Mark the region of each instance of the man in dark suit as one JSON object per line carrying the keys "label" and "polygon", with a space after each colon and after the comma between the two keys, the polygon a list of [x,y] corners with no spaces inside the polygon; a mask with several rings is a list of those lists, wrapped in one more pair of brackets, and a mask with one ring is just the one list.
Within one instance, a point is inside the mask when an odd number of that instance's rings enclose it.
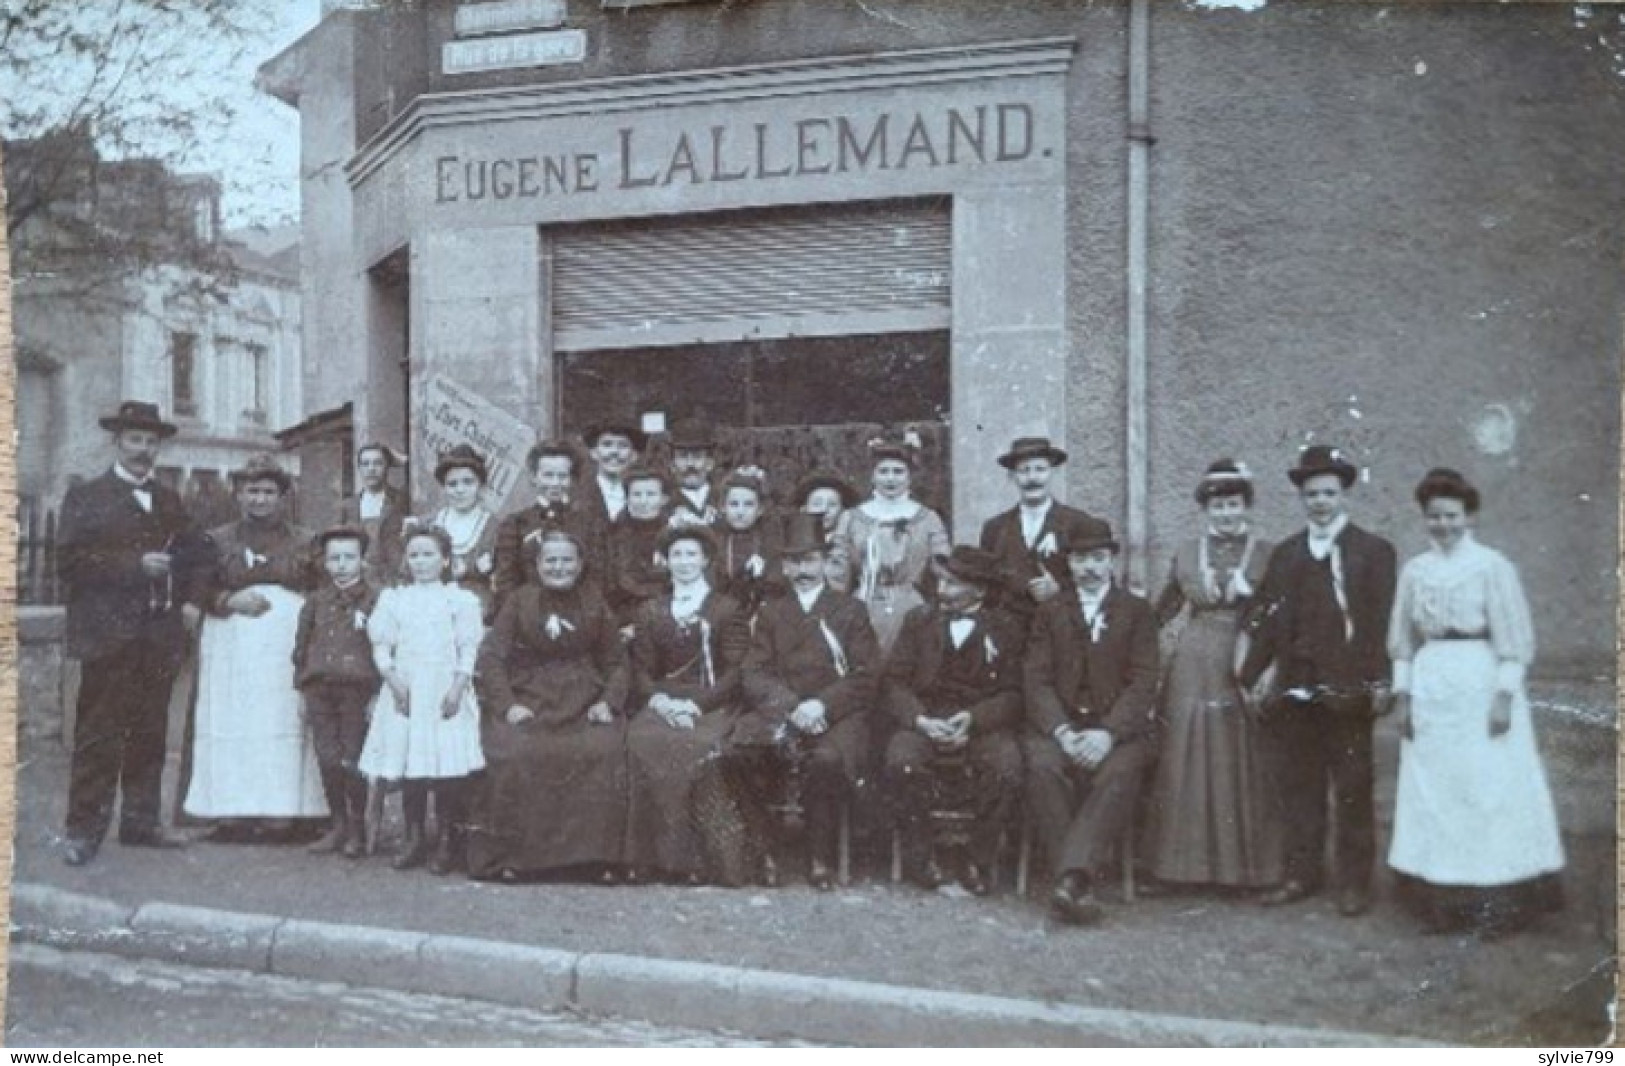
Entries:
{"label": "man in dark suit", "polygon": [[[783,793],[784,777],[792,761],[800,766],[810,865],[809,883],[819,891],[833,888],[832,862],[836,850],[841,803],[854,787],[867,763],[871,711],[880,667],[880,650],[864,604],[826,585],[824,540],[815,515],[794,515],[788,522],[781,566],[792,593],[764,602],[757,617],[753,642],[741,672],[746,706],[729,742],[723,769],[741,798],[754,835],[764,848],[772,833],[763,823],[767,804]],[[776,866],[769,850],[763,857],[763,882],[777,883]]]}
{"label": "man in dark suit", "polygon": [[1019,491],[1019,505],[988,520],[982,528],[979,545],[997,558],[1001,577],[1002,605],[1029,624],[1036,609],[1072,587],[1072,578],[1066,562],[1068,543],[1077,537],[1092,516],[1054,500],[1050,487],[1055,470],[1066,462],[1068,454],[1043,437],[1017,438],[1006,453],[998,458]]}
{"label": "man in dark suit", "polygon": [[685,420],[676,424],[671,435],[671,468],[676,487],[668,523],[674,528],[696,525],[705,526],[715,533],[722,529],[721,503],[712,480],[716,465],[716,446],[714,437],[708,426],[695,420]]}
{"label": "man in dark suit", "polygon": [[896,728],[885,750],[885,778],[896,812],[911,880],[932,890],[947,880],[935,853],[930,813],[941,789],[969,778],[958,799],[973,817],[960,882],[975,895],[986,895],[1001,829],[1008,823],[1021,794],[1022,764],[1015,729],[1022,717],[1022,660],[1026,627],[1011,615],[984,602],[999,579],[995,557],[970,546],[956,546],[949,555],[934,558],[935,602],[915,608],[906,617],[883,671],[880,706]]}
{"label": "man in dark suit", "polygon": [[1246,652],[1236,680],[1249,692],[1269,665],[1276,664],[1275,695],[1268,700],[1267,728],[1276,760],[1276,781],[1285,831],[1286,881],[1263,902],[1284,905],[1312,895],[1321,885],[1325,845],[1327,784],[1332,786],[1337,851],[1334,876],[1340,913],[1353,917],[1368,910],[1375,845],[1373,802],[1372,719],[1387,709],[1390,666],[1385,643],[1395,590],[1396,560],[1393,545],[1349,522],[1345,498],[1359,472],[1338,448],[1318,445],[1303,449],[1297,466],[1288,472],[1307,514],[1308,528],[1282,541],[1273,552],[1247,622]]}
{"label": "man in dark suit", "polygon": [[371,548],[364,559],[364,575],[370,584],[380,589],[399,583],[402,577],[400,569],[403,525],[410,512],[410,504],[406,494],[388,483],[388,475],[394,464],[393,454],[384,444],[375,442],[362,446],[355,458],[359,487],[357,493],[341,500],[337,524],[363,529],[368,535]]}
{"label": "man in dark suit", "polygon": [[576,450],[568,444],[557,440],[540,442],[530,449],[526,461],[536,492],[536,503],[501,518],[494,541],[493,589],[493,617],[509,594],[526,583],[539,583],[534,566],[527,564],[526,541],[538,540],[545,529],[561,529],[574,534],[585,545],[586,580],[604,583],[609,567],[609,548],[607,536],[594,542],[588,538],[588,520],[573,498],[578,462]]}
{"label": "man in dark suit", "polygon": [[109,827],[115,798],[122,783],[119,841],[126,846],[180,848],[184,841],[164,831],[159,812],[169,699],[185,651],[186,621],[195,621],[194,584],[207,550],[176,493],[152,478],[162,440],[174,435],[177,427],[162,420],[156,404],[128,401],[99,423],[113,434],[114,461],[106,474],[71,488],[63,501],[57,567],[66,589],[68,652],[82,661],[70,773],[65,862],[82,866],[95,857]]}
{"label": "man in dark suit", "polygon": [[1045,603],[1036,613],[1024,664],[1024,688],[1028,730],[1022,742],[1027,762],[1027,800],[1055,878],[1051,907],[1061,920],[1079,925],[1098,921],[1102,913],[1093,888],[1100,866],[1129,830],[1143,780],[1154,756],[1155,692],[1158,676],[1157,628],[1149,604],[1112,581],[1119,546],[1106,522],[1088,517],[1067,544],[1066,559],[1075,587]]}

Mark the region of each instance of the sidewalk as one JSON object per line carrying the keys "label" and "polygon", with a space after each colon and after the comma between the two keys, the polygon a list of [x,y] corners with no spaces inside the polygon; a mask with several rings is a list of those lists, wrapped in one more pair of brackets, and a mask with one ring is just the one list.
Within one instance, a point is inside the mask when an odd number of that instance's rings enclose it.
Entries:
{"label": "sidewalk", "polygon": [[[1111,908],[1105,925],[1085,931],[1054,926],[1039,903],[1004,894],[985,900],[933,895],[871,879],[825,896],[798,885],[776,891],[562,885],[498,886],[391,871],[384,856],[356,863],[309,856],[299,849],[198,844],[178,854],[124,849],[111,841],[87,869],[65,868],[55,847],[65,796],[66,756],[55,741],[34,741],[23,753],[18,775],[17,919],[56,889],[115,901],[112,909],[58,910],[53,922],[128,923],[138,908],[167,904],[260,916],[287,935],[335,936],[352,945],[371,942],[361,928],[413,932],[414,980],[455,996],[459,970],[422,970],[428,936],[500,942],[530,961],[551,959],[567,973],[575,1005],[670,1022],[661,1009],[680,1011],[686,1024],[738,1028],[753,1023],[812,1038],[841,1039],[822,1027],[868,1004],[851,1040],[922,1040],[920,1025],[956,999],[917,995],[913,989],[996,998],[1005,1005],[964,999],[957,1024],[985,1010],[990,1033],[1096,1032],[1226,1043],[1265,1042],[1265,1031],[1222,1021],[1325,1030],[1334,1043],[1362,1034],[1457,1043],[1587,1045],[1608,1036],[1603,1007],[1613,990],[1613,733],[1569,717],[1543,734],[1569,845],[1569,908],[1530,933],[1490,944],[1463,937],[1420,936],[1380,889],[1374,913],[1354,921],[1339,918],[1326,898],[1281,911],[1201,898],[1159,898]],[[721,1005],[756,986],[794,989],[794,1009],[743,1014]],[[364,980],[340,950],[314,956],[334,979]],[[1393,742],[1388,737],[1378,777],[1391,795]],[[1026,1011],[1036,1028],[998,1028]],[[309,932],[310,922],[348,928],[348,933]],[[604,1001],[580,994],[604,987],[620,989]],[[653,959],[710,965],[663,967]]]}

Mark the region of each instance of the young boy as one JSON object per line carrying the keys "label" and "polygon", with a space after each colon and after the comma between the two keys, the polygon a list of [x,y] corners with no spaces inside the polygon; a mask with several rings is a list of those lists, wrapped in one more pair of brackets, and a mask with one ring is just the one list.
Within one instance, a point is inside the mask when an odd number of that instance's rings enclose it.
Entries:
{"label": "young boy", "polygon": [[623,479],[627,496],[625,517],[613,529],[611,536],[611,577],[608,590],[609,605],[624,632],[628,631],[642,604],[661,595],[668,583],[665,565],[659,553],[660,536],[667,529],[669,488],[665,475],[651,468],[639,466],[629,469]]}
{"label": "young boy", "polygon": [[328,580],[307,598],[300,613],[293,656],[296,686],[304,696],[305,718],[311,730],[324,792],[332,815],[331,831],[309,847],[314,854],[341,850],[348,859],[363,855],[367,785],[356,769],[367,730],[369,704],[381,686],[366,625],[379,594],[362,576],[369,538],[362,529],[338,525],[317,535],[316,542]]}
{"label": "young boy", "polygon": [[713,561],[714,585],[717,591],[734,599],[747,618],[752,617],[764,601],[785,591],[786,585],[780,561],[781,536],[775,524],[764,518],[764,488],[761,478],[751,471],[742,469],[729,476],[722,484],[722,524],[720,529],[718,557]]}

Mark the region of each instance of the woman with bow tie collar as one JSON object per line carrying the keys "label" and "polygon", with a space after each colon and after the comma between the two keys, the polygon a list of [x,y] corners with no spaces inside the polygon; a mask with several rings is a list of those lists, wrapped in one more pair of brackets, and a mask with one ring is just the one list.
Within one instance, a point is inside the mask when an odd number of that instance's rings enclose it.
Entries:
{"label": "woman with bow tie collar", "polygon": [[517,587],[504,601],[480,650],[477,666],[483,712],[482,736],[487,764],[485,790],[469,841],[468,864],[471,877],[506,880],[548,870],[578,869],[611,883],[618,880],[625,840],[627,802],[625,709],[628,689],[628,664],[619,628],[599,592],[584,580],[584,547],[573,533],[551,529],[526,544],[541,584]]}
{"label": "woman with bow tie collar", "polygon": [[1263,575],[1272,547],[1250,529],[1248,515],[1255,495],[1251,476],[1244,464],[1223,458],[1210,465],[1194,491],[1207,528],[1180,546],[1154,612],[1164,628],[1188,606],[1190,615],[1172,656],[1161,694],[1164,731],[1150,809],[1148,869],[1160,883],[1260,889],[1278,883],[1282,875],[1281,838],[1269,792],[1260,740],[1232,675],[1240,619]]}
{"label": "woman with bow tie collar", "polygon": [[300,610],[314,574],[310,534],[286,521],[283,512],[293,481],[271,456],[262,454],[231,475],[242,518],[208,534],[217,555],[212,581],[202,600],[209,612],[201,634],[198,683],[189,746],[190,766],[183,768],[183,811],[189,816],[212,819],[254,819],[219,826],[215,834],[222,839],[272,840],[288,834],[290,827],[266,825],[261,819],[322,818],[328,814],[310,735],[302,722],[292,658]]}
{"label": "woman with bow tie collar", "polygon": [[442,487],[446,504],[424,523],[445,530],[451,542],[450,578],[456,584],[474,593],[489,618],[498,519],[482,502],[481,497],[488,480],[488,470],[485,458],[467,444],[458,444],[442,455],[434,470],[435,479]]}
{"label": "woman with bow tie collar", "polygon": [[882,437],[870,442],[873,496],[850,512],[844,553],[855,572],[853,591],[866,605],[883,654],[891,648],[909,611],[925,602],[917,585],[933,557],[949,551],[949,534],[939,514],[915,500],[910,494],[913,475],[917,467],[921,443],[917,433],[911,429],[898,438]]}
{"label": "woman with bow tie collar", "polygon": [[716,537],[705,527],[690,525],[667,530],[659,545],[671,580],[667,593],[639,608],[632,647],[632,719],[628,736],[631,798],[627,862],[632,869],[681,880],[711,879],[726,884],[743,884],[749,875],[742,816],[720,773],[720,750],[738,715],[740,670],[749,642],[747,623],[738,604],[710,587],[706,570],[717,553]]}

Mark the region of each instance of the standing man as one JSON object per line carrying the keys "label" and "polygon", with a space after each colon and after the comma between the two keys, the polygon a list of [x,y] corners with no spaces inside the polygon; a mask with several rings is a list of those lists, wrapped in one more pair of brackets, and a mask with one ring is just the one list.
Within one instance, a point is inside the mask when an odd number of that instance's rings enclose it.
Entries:
{"label": "standing man", "polygon": [[578,460],[577,451],[563,440],[537,442],[528,452],[526,462],[536,493],[536,502],[501,519],[495,536],[492,586],[494,615],[509,594],[526,583],[538,583],[535,566],[527,563],[526,541],[538,541],[545,530],[562,529],[575,535],[584,545],[588,566],[595,558],[599,564],[598,570],[589,569],[587,577],[603,583],[608,556],[608,539],[593,544],[587,537],[584,511],[573,499]]}
{"label": "standing man", "polygon": [[1042,436],[1015,439],[1007,452],[996,460],[1007,470],[1020,495],[1017,506],[986,521],[980,534],[980,547],[998,558],[1004,607],[1029,622],[1036,610],[1073,586],[1067,561],[1068,546],[1093,519],[1086,513],[1054,500],[1050,487],[1055,470],[1067,461],[1067,453]]}
{"label": "standing man", "polygon": [[394,466],[393,454],[384,444],[373,442],[363,446],[357,453],[355,461],[359,484],[359,492],[342,500],[337,525],[357,527],[366,532],[371,548],[364,560],[364,575],[373,587],[381,589],[397,583],[400,573],[403,524],[410,511],[406,494],[388,483],[389,472]]}
{"label": "standing man", "polygon": [[1396,556],[1391,543],[1352,524],[1346,511],[1346,494],[1358,478],[1358,470],[1338,448],[1317,445],[1305,448],[1288,476],[1297,489],[1308,520],[1307,529],[1285,539],[1272,553],[1242,641],[1237,682],[1249,692],[1272,661],[1277,666],[1276,697],[1269,700],[1268,730],[1277,761],[1276,780],[1285,833],[1286,881],[1262,901],[1271,905],[1291,904],[1320,890],[1325,847],[1327,784],[1332,785],[1336,848],[1334,875],[1340,913],[1351,918],[1368,910],[1375,849],[1373,798],[1372,720],[1387,709],[1390,668],[1385,642],[1395,590]]}
{"label": "standing man", "polygon": [[721,528],[720,510],[711,479],[716,467],[715,439],[707,426],[695,420],[686,420],[675,425],[671,438],[671,468],[678,489],[673,499],[669,524],[673,529],[700,524],[716,532]]}
{"label": "standing man", "polygon": [[637,460],[647,443],[646,435],[629,421],[610,419],[591,425],[583,435],[594,470],[594,476],[583,492],[583,505],[596,534],[607,536],[609,530],[625,515],[626,499],[625,473]]}
{"label": "standing man", "polygon": [[168,703],[185,650],[186,629],[197,620],[197,609],[190,603],[203,546],[177,494],[152,477],[162,441],[174,435],[178,427],[162,420],[156,404],[127,401],[99,424],[112,433],[113,463],[103,476],[70,488],[63,502],[58,555],[59,574],[66,588],[68,652],[81,662],[67,811],[65,863],[78,867],[93,860],[109,828],[115,797],[122,783],[119,841],[125,846],[177,848],[185,842],[165,831],[159,818],[161,778],[166,752]]}
{"label": "standing man", "polygon": [[1023,742],[1028,769],[1027,800],[1056,880],[1050,902],[1058,919],[1073,924],[1091,924],[1103,915],[1093,891],[1101,866],[1129,830],[1146,773],[1154,759],[1155,691],[1158,679],[1157,627],[1148,603],[1113,583],[1118,545],[1107,522],[1087,517],[1067,545],[1065,558],[1075,586],[1039,607],[1029,638],[1024,673],[1025,704],[1029,728]]}

